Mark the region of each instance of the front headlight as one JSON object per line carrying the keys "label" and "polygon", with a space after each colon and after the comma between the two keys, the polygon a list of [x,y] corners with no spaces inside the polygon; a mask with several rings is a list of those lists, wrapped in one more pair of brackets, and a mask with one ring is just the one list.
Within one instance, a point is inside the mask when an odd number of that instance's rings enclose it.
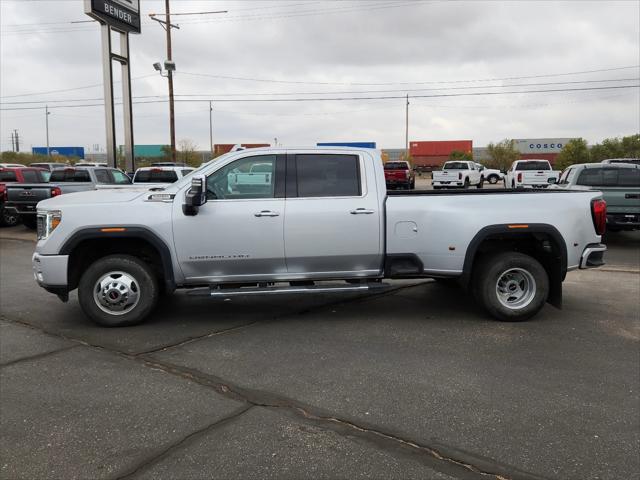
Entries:
{"label": "front headlight", "polygon": [[60,224],[62,217],[61,211],[57,210],[50,210],[46,211],[40,210],[37,213],[37,239],[42,240],[48,238],[56,227]]}

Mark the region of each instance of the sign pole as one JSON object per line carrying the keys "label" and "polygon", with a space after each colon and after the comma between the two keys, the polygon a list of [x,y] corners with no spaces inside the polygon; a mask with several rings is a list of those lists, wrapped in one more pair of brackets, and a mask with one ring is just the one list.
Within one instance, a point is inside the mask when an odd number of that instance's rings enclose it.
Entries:
{"label": "sign pole", "polygon": [[126,57],[126,62],[122,63],[123,108],[124,117],[125,161],[125,168],[127,172],[135,172],[134,142],[133,124],[132,107],[131,76],[130,62],[129,41],[129,33],[120,32],[121,54]]}
{"label": "sign pole", "polygon": [[105,23],[101,23],[102,43],[103,78],[105,105],[106,148],[107,158],[107,163],[110,167],[117,168],[115,128],[115,118],[113,88],[113,69],[111,51],[111,27]]}

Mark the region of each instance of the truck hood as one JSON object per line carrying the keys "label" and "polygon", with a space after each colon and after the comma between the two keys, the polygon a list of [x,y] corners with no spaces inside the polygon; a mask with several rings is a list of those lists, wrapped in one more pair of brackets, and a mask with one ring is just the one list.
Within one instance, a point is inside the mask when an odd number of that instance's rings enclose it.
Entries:
{"label": "truck hood", "polygon": [[143,189],[116,189],[104,190],[104,189],[64,194],[59,196],[44,200],[38,203],[38,208],[53,209],[61,208],[65,206],[76,205],[104,204],[129,202],[149,193],[147,188]]}

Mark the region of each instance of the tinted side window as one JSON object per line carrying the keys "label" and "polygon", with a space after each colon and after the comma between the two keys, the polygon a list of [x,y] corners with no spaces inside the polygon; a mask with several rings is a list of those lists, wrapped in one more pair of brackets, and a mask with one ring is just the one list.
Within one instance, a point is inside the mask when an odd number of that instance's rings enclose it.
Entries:
{"label": "tinted side window", "polygon": [[0,181],[7,182],[13,182],[17,181],[16,173],[13,171],[5,170],[7,171],[0,171]]}
{"label": "tinted side window", "polygon": [[360,172],[358,156],[353,155],[311,154],[296,155],[298,197],[327,197],[350,196],[361,196]]}
{"label": "tinted side window", "polygon": [[97,182],[100,183],[108,184],[112,183],[111,178],[109,175],[107,170],[103,169],[96,169],[95,172]]}

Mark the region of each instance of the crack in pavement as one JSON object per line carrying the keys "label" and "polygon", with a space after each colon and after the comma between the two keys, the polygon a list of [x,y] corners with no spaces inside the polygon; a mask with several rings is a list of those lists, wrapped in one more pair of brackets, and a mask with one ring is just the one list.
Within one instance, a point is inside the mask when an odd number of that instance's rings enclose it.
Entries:
{"label": "crack in pavement", "polygon": [[[444,445],[438,447],[426,445],[377,428],[373,426],[364,426],[348,420],[339,418],[330,413],[274,393],[252,390],[237,386],[220,378],[192,369],[160,361],[146,356],[177,346],[181,346],[201,339],[251,326],[259,321],[231,328],[221,332],[215,332],[150,351],[133,354],[91,343],[56,332],[52,332],[22,320],[11,320],[0,314],[0,319],[21,325],[92,348],[107,352],[138,362],[151,369],[156,369],[212,389],[223,396],[248,404],[233,414],[189,434],[138,465],[134,470],[124,473],[119,478],[127,478],[146,466],[156,462],[200,434],[204,433],[222,422],[230,422],[255,406],[270,408],[283,408],[308,421],[314,422],[329,428],[333,425],[347,430],[337,430],[343,435],[347,432],[355,434],[384,448],[401,447],[443,463],[449,467],[456,469],[458,474],[465,472],[479,478],[491,477],[497,480],[539,480],[545,477],[521,471],[513,466],[501,464],[494,460],[467,453]],[[357,302],[391,294],[399,290],[415,287],[429,282],[422,282],[396,287],[377,294],[356,297],[329,303],[276,317],[267,321],[273,321],[319,309],[346,303]],[[67,350],[78,345],[60,350]]]}
{"label": "crack in pavement", "polygon": [[67,351],[79,346],[75,344],[69,346],[63,347],[59,349],[54,350],[33,355],[25,357],[20,358],[0,364],[0,368],[11,366],[17,364],[24,362],[41,359],[42,358],[51,355]]}
{"label": "crack in pavement", "polygon": [[250,404],[238,409],[230,414],[188,434],[182,438],[140,462],[136,466],[130,467],[127,471],[116,476],[114,480],[124,480],[132,478],[137,474],[153,465],[157,463],[165,457],[185,446],[192,441],[205,435],[219,427],[233,421],[253,408],[255,406]]}

